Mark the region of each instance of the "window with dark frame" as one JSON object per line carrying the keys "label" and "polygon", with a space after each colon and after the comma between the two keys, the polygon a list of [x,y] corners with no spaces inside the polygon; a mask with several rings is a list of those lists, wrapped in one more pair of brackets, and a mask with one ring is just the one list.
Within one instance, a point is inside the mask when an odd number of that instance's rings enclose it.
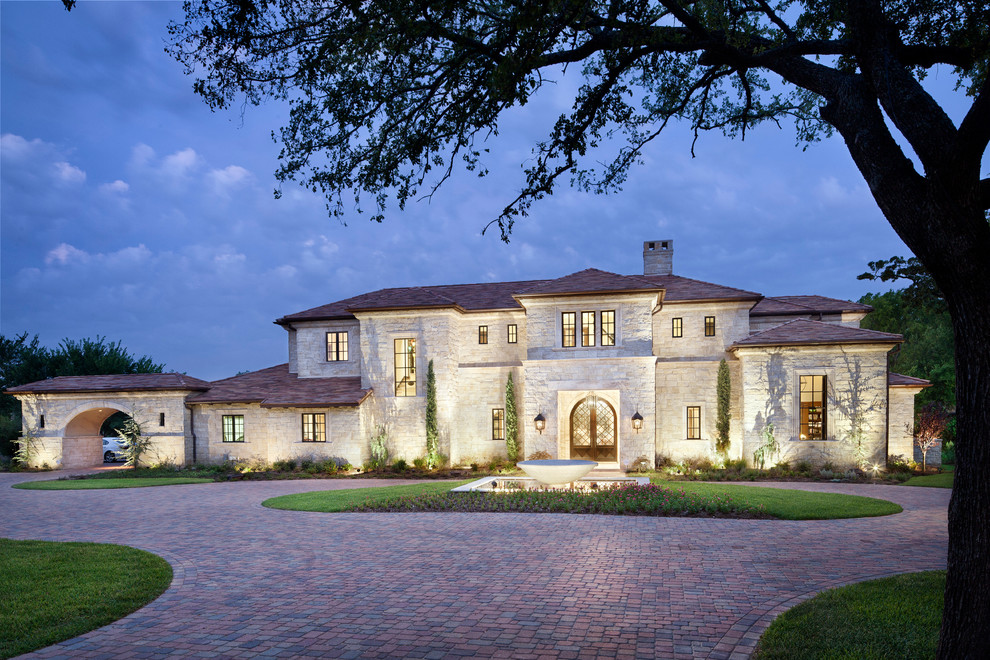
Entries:
{"label": "window with dark frame", "polygon": [[704,320],[705,336],[708,337],[715,337],[715,316],[706,316]]}
{"label": "window with dark frame", "polygon": [[496,408],[492,410],[492,440],[505,440],[505,413],[503,408]]}
{"label": "window with dark frame", "polygon": [[517,324],[508,324],[507,329],[507,342],[511,344],[517,343],[518,339],[518,335]]}
{"label": "window with dark frame", "polygon": [[348,333],[345,331],[338,332],[328,332],[326,336],[327,338],[327,361],[348,361]]}
{"label": "window with dark frame", "polygon": [[689,406],[687,409],[687,439],[701,439],[701,406]]}
{"label": "window with dark frame", "polygon": [[45,415],[40,415],[39,418],[39,428],[44,429],[45,427]]}
{"label": "window with dark frame", "polygon": [[615,346],[615,310],[607,310],[601,312],[601,346]]}
{"label": "window with dark frame", "polygon": [[488,325],[480,325],[478,329],[478,344],[488,344]]}
{"label": "window with dark frame", "polygon": [[826,377],[822,375],[805,375],[800,377],[800,440],[824,440],[826,436],[826,401],[825,397]]}
{"label": "window with dark frame", "polygon": [[222,415],[222,442],[244,442],[244,415]]}
{"label": "window with dark frame", "polygon": [[416,342],[415,338],[394,339],[395,381],[395,396],[400,397],[416,396]]}
{"label": "window with dark frame", "polygon": [[582,347],[591,347],[595,346],[596,328],[595,330],[596,320],[596,313],[592,311],[581,312],[581,343]]}
{"label": "window with dark frame", "polygon": [[683,338],[683,319],[680,317],[672,318],[672,338]]}
{"label": "window with dark frame", "polygon": [[563,312],[561,317],[562,333],[562,347],[576,347],[576,312]]}
{"label": "window with dark frame", "polygon": [[325,413],[302,413],[302,442],[326,442],[326,426]]}
{"label": "window with dark frame", "polygon": [[165,424],[165,414],[164,412],[160,412],[159,417],[159,426],[164,428]]}

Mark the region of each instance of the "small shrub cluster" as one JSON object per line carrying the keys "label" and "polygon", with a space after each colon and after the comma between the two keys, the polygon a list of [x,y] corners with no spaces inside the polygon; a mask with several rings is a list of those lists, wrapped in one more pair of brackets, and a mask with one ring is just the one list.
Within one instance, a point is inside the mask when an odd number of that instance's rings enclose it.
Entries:
{"label": "small shrub cluster", "polygon": [[537,451],[532,453],[528,456],[527,460],[548,460],[552,458],[551,453],[544,451]]}
{"label": "small shrub cluster", "polygon": [[578,513],[615,515],[762,518],[769,517],[761,506],[755,507],[744,502],[737,502],[727,495],[705,496],[654,484],[640,485],[633,484],[594,491],[555,490],[515,490],[505,493],[457,493],[447,492],[394,498],[366,504],[356,504],[346,510],[355,511],[423,512],[427,511],[553,513]]}

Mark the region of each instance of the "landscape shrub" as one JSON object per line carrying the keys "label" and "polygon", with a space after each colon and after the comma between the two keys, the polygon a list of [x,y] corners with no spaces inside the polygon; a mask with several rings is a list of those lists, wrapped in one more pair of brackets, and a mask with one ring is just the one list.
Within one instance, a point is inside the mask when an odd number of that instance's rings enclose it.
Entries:
{"label": "landscape shrub", "polygon": [[654,466],[656,470],[660,470],[664,468],[671,467],[674,465],[674,461],[668,456],[664,454],[658,453],[655,456]]}
{"label": "landscape shrub", "polygon": [[279,472],[289,472],[294,471],[296,464],[294,459],[282,459],[272,462],[272,470]]}
{"label": "landscape shrub", "polygon": [[652,470],[652,462],[645,456],[641,456],[631,463],[629,467],[629,471],[636,472],[648,472]]}
{"label": "landscape shrub", "polygon": [[405,459],[401,458],[396,458],[392,463],[392,467],[394,471],[399,472],[404,472],[408,469],[408,465]]}
{"label": "landscape shrub", "polygon": [[415,469],[420,470],[425,470],[427,467],[427,459],[424,457],[418,457],[413,460],[413,465]]}
{"label": "landscape shrub", "polygon": [[804,475],[810,476],[813,470],[813,466],[811,462],[806,460],[801,460],[796,463],[795,469],[799,474]]}
{"label": "landscape shrub", "polygon": [[543,450],[534,452],[529,455],[527,460],[548,460],[552,458],[551,454]]}

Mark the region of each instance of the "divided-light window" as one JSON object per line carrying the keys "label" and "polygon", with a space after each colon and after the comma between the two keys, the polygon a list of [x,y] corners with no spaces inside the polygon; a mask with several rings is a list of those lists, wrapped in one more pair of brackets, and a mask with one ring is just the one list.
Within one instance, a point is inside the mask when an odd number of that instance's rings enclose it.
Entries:
{"label": "divided-light window", "polygon": [[492,440],[505,440],[505,411],[501,408],[492,409]]}
{"label": "divided-light window", "polygon": [[345,330],[340,332],[328,332],[326,336],[327,340],[327,361],[348,361],[348,334]]}
{"label": "divided-light window", "polygon": [[615,310],[601,311],[601,346],[615,346]]}
{"label": "divided-light window", "polygon": [[595,346],[595,338],[596,334],[595,329],[595,311],[581,312],[581,345],[584,347],[591,347]]}
{"label": "divided-light window", "polygon": [[563,312],[561,316],[562,338],[562,347],[576,347],[576,312]]}
{"label": "divided-light window", "polygon": [[800,440],[822,440],[826,438],[826,404],[825,395],[826,377],[821,375],[800,376]]}
{"label": "divided-light window", "polygon": [[395,396],[400,397],[416,396],[416,342],[415,338],[394,339],[395,390]]}
{"label": "divided-light window", "polygon": [[244,442],[244,415],[222,415],[222,442]]}
{"label": "divided-light window", "polygon": [[706,337],[715,337],[715,316],[706,316],[704,320],[704,324],[705,334]]}
{"label": "divided-light window", "polygon": [[517,343],[518,339],[518,333],[517,324],[509,324],[507,327],[507,342],[511,344]]}
{"label": "divided-light window", "polygon": [[687,439],[701,439],[701,406],[689,406],[687,409]]}
{"label": "divided-light window", "polygon": [[672,319],[672,338],[683,338],[683,319],[680,317],[676,317]]}
{"label": "divided-light window", "polygon": [[488,325],[480,325],[478,329],[478,344],[488,344]]}
{"label": "divided-light window", "polygon": [[325,413],[302,413],[302,442],[326,442],[326,426]]}

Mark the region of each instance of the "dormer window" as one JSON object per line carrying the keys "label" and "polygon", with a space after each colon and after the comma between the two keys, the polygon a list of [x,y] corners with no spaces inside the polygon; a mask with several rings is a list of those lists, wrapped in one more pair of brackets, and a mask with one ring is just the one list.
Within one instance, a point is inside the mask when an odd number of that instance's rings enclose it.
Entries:
{"label": "dormer window", "polygon": [[341,332],[328,332],[326,336],[327,340],[327,361],[348,361],[348,334],[345,330]]}

